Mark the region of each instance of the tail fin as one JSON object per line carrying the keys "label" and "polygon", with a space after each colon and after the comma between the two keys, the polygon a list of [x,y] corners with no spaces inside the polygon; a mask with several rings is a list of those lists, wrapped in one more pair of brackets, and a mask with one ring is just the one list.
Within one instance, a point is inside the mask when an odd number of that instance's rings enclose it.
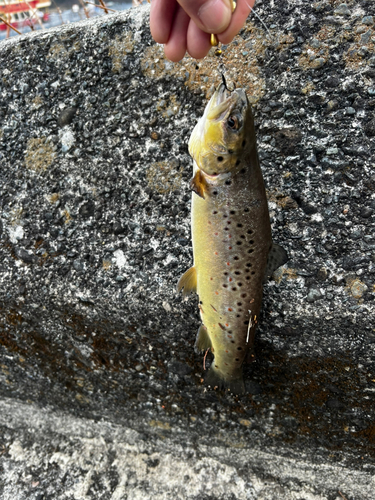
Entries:
{"label": "tail fin", "polygon": [[243,380],[242,367],[235,375],[225,377],[219,370],[215,368],[215,364],[213,362],[207,374],[205,382],[209,386],[214,389],[225,390],[230,390],[233,394],[237,395],[241,395],[245,393],[245,385]]}

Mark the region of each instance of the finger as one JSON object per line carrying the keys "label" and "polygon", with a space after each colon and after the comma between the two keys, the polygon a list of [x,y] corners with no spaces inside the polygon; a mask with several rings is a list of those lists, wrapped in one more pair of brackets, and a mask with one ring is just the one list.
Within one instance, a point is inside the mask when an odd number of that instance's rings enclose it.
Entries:
{"label": "finger", "polygon": [[233,14],[229,25],[226,30],[218,35],[218,38],[221,43],[226,44],[230,43],[244,25],[246,20],[254,5],[255,0],[238,0],[237,3],[236,8]]}
{"label": "finger", "polygon": [[211,47],[210,40],[210,35],[204,32],[196,25],[194,21],[190,20],[187,33],[187,50],[191,57],[196,59],[200,59],[206,56],[209,51]]}
{"label": "finger", "polygon": [[152,36],[157,43],[163,44],[167,42],[170,35],[173,22],[174,15],[178,4],[175,0],[153,0],[151,4],[150,15],[150,28]]}
{"label": "finger", "polygon": [[190,19],[186,12],[178,5],[175,15],[172,28],[168,42],[165,44],[164,49],[166,57],[172,61],[177,62],[181,60],[184,56],[186,52],[187,44],[187,32]]}
{"label": "finger", "polygon": [[221,33],[227,28],[230,22],[232,13],[231,12],[231,0],[178,0],[179,4],[202,31],[209,33]]}

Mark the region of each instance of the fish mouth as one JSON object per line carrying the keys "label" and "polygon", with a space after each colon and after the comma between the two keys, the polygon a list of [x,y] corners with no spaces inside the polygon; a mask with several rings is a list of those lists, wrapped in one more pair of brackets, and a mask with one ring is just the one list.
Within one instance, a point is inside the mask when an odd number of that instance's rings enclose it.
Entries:
{"label": "fish mouth", "polygon": [[220,105],[223,102],[229,97],[230,93],[227,88],[226,84],[222,83],[221,83],[217,89],[214,95],[214,97],[216,97],[214,104],[214,106]]}
{"label": "fish mouth", "polygon": [[240,110],[247,106],[248,103],[245,91],[242,89],[236,89],[232,91],[229,91],[225,83],[221,83],[217,89],[212,97],[208,108],[207,119],[216,120],[220,121],[224,119],[234,108],[238,108]]}
{"label": "fish mouth", "polygon": [[221,83],[215,92],[211,99],[210,103],[208,107],[208,112],[207,117],[208,119],[221,120],[223,113],[227,112],[228,106],[228,101],[230,98],[230,94],[225,85]]}

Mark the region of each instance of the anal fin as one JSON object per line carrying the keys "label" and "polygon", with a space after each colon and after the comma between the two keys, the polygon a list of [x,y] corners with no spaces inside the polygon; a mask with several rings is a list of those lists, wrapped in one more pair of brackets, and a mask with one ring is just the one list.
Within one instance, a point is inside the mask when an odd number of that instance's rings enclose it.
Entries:
{"label": "anal fin", "polygon": [[194,348],[197,353],[201,351],[206,351],[207,349],[212,347],[212,344],[210,339],[208,335],[207,328],[202,324],[199,328],[197,334],[196,340]]}
{"label": "anal fin", "polygon": [[177,292],[180,292],[182,288],[183,290],[183,295],[184,297],[189,294],[193,292],[196,292],[197,286],[197,275],[195,267],[194,266],[190,268],[181,276],[181,277],[178,282],[177,287]]}
{"label": "anal fin", "polygon": [[268,280],[272,275],[276,269],[277,269],[288,261],[288,257],[287,253],[284,248],[277,244],[273,243],[268,255],[267,263],[264,278],[264,282]]}
{"label": "anal fin", "polygon": [[191,181],[190,184],[191,189],[199,196],[204,199],[205,197],[205,193],[207,190],[207,183],[201,171],[198,169]]}

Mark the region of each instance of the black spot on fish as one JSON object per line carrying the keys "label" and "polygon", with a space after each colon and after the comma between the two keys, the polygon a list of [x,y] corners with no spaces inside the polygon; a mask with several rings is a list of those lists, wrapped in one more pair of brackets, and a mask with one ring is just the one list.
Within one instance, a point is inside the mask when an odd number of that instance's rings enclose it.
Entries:
{"label": "black spot on fish", "polygon": [[241,287],[243,285],[241,284],[243,283],[239,282],[238,281],[237,286]]}
{"label": "black spot on fish", "polygon": [[228,151],[229,154],[233,154],[234,151],[232,150],[228,150]]}
{"label": "black spot on fish", "polygon": [[240,160],[237,160],[235,166],[238,166],[240,164]]}
{"label": "black spot on fish", "polygon": [[213,191],[213,195],[217,195],[219,193],[216,191],[217,190]]}
{"label": "black spot on fish", "polygon": [[255,273],[255,271],[251,271],[251,275],[254,275]]}
{"label": "black spot on fish", "polygon": [[231,215],[235,215],[236,212],[232,210],[230,212]]}
{"label": "black spot on fish", "polygon": [[223,218],[225,218],[229,216],[227,214],[223,214]]}
{"label": "black spot on fish", "polygon": [[242,145],[242,147],[245,147],[246,143],[246,140],[243,140]]}
{"label": "black spot on fish", "polygon": [[249,229],[247,232],[247,234],[252,234],[253,232],[253,230]]}
{"label": "black spot on fish", "polygon": [[238,228],[242,228],[244,226],[240,223],[238,223],[237,226]]}
{"label": "black spot on fish", "polygon": [[244,168],[242,169],[241,169],[240,173],[244,174],[246,171],[246,169]]}
{"label": "black spot on fish", "polygon": [[230,222],[228,219],[227,224],[231,224],[231,220]]}
{"label": "black spot on fish", "polygon": [[235,344],[234,343],[236,342],[232,340],[231,343]]}
{"label": "black spot on fish", "polygon": [[245,235],[241,235],[240,237],[241,239],[245,239]]}
{"label": "black spot on fish", "polygon": [[247,267],[252,267],[252,264],[251,263],[247,263],[246,266]]}
{"label": "black spot on fish", "polygon": [[236,244],[238,245],[242,245],[242,241],[237,241]]}
{"label": "black spot on fish", "polygon": [[216,211],[211,212],[214,214],[212,215],[215,215],[219,212]]}
{"label": "black spot on fish", "polygon": [[246,298],[247,294],[245,293],[241,294],[242,299],[243,298]]}
{"label": "black spot on fish", "polygon": [[239,275],[242,273],[239,271],[235,271],[234,274]]}
{"label": "black spot on fish", "polygon": [[237,347],[237,350],[242,350],[242,347]]}
{"label": "black spot on fish", "polygon": [[232,182],[231,180],[227,180],[226,179],[225,184],[229,186],[230,184],[231,186]]}
{"label": "black spot on fish", "polygon": [[254,242],[254,240],[250,240],[249,243],[249,244],[253,244]]}
{"label": "black spot on fish", "polygon": [[249,249],[248,252],[250,254],[254,252],[254,249]]}
{"label": "black spot on fish", "polygon": [[239,258],[240,257],[236,256],[235,255],[234,260],[238,261],[236,260],[239,260]]}
{"label": "black spot on fish", "polygon": [[225,288],[227,288],[228,285],[226,284],[221,285]]}
{"label": "black spot on fish", "polygon": [[220,162],[224,161],[223,160],[223,158],[224,157],[221,156],[217,157],[217,160]]}
{"label": "black spot on fish", "polygon": [[250,276],[246,276],[245,280],[246,278],[246,280],[250,280]]}
{"label": "black spot on fish", "polygon": [[239,358],[236,358],[235,361],[239,361]]}
{"label": "black spot on fish", "polygon": [[234,287],[233,286],[232,291],[236,291],[237,289],[238,288]]}
{"label": "black spot on fish", "polygon": [[249,208],[245,208],[244,211],[245,212],[249,212]]}
{"label": "black spot on fish", "polygon": [[242,305],[242,302],[238,302],[237,305],[240,306]]}

